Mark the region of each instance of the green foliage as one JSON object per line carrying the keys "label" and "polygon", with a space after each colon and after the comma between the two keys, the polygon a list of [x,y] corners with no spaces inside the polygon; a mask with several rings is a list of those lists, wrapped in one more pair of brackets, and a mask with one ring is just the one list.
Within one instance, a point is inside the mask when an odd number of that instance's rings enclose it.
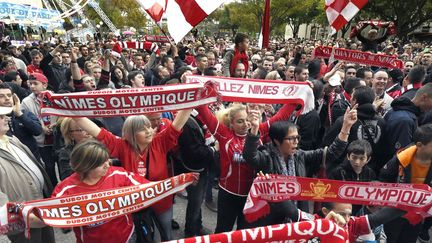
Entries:
{"label": "green foliage", "polygon": [[[137,29],[141,29],[145,27],[146,22],[145,13],[140,8],[139,4],[134,0],[106,0],[102,1],[98,1],[101,8],[116,27],[120,29],[123,27],[133,27]],[[98,23],[101,19],[92,7],[85,7],[85,13],[88,18]]]}
{"label": "green foliage", "polygon": [[[271,0],[270,19],[271,36],[280,36],[284,34],[286,25],[291,23],[291,26],[296,34],[301,23],[311,23],[323,10],[323,4],[321,0]],[[219,27],[223,29],[227,29],[231,30],[233,34],[239,31],[245,32],[251,34],[259,33],[261,26],[264,9],[264,0],[249,0],[239,3],[232,3],[225,5],[223,9],[216,11],[215,16],[219,16]]]}

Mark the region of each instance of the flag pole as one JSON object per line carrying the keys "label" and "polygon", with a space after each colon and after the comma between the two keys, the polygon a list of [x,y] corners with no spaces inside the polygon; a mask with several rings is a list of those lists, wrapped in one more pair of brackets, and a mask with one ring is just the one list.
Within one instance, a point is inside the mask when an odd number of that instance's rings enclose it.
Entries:
{"label": "flag pole", "polygon": [[166,36],[168,40],[171,45],[176,45],[173,41],[172,43],[170,36],[168,36],[168,35],[162,27],[158,22],[154,21],[156,25],[160,30],[163,34],[164,35]]}

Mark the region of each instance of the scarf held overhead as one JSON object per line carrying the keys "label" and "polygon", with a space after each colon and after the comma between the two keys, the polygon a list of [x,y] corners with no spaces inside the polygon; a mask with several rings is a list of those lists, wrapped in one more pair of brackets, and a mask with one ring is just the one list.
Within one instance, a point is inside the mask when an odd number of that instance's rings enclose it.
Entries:
{"label": "scarf held overhead", "polygon": [[[357,63],[371,66],[384,67],[394,69],[394,68],[403,69],[403,62],[394,56],[357,51],[358,50],[351,50],[340,48],[334,48],[334,59],[342,61]],[[314,54],[313,52],[315,58],[326,58],[326,59],[330,58],[332,51],[333,47],[323,46],[319,46],[314,49]]]}
{"label": "scarf held overhead", "polygon": [[306,221],[294,223],[274,225],[228,232],[217,234],[208,235],[172,241],[169,243],[198,243],[202,242],[211,243],[217,243],[244,242],[252,243],[273,242],[321,242],[344,243],[348,241],[348,235],[345,230],[332,221],[323,219],[319,219],[312,221]]}
{"label": "scarf held overhead", "polygon": [[232,102],[262,103],[271,104],[288,104],[288,103],[301,105],[303,108],[302,114],[306,113],[314,109],[314,100],[313,91],[307,82],[293,82],[270,80],[244,79],[234,78],[228,78],[208,76],[187,76],[187,83],[205,83],[210,81],[215,83],[223,101]]}
{"label": "scarf held overhead", "polygon": [[29,237],[29,215],[33,212],[46,224],[55,227],[76,227],[94,224],[105,221],[141,210],[150,206],[156,202],[166,197],[184,189],[194,181],[196,176],[192,173],[188,173],[172,177],[162,181],[152,182],[133,186],[95,192],[55,198],[31,201],[18,204],[14,203],[9,203],[0,208],[0,234],[5,234],[9,231],[20,229],[25,223],[27,236]]}
{"label": "scarf held overhead", "polygon": [[243,212],[247,221],[252,222],[268,214],[270,210],[268,202],[278,202],[286,200],[291,200],[335,202],[368,205],[388,206],[393,207],[423,215],[432,215],[432,193],[428,185],[424,184],[404,184],[373,182],[356,182],[309,178],[284,176],[278,175],[270,175],[266,177],[257,177],[254,181],[249,193]]}
{"label": "scarf held overhead", "polygon": [[374,28],[386,28],[386,34],[389,35],[395,35],[397,31],[396,29],[396,25],[391,21],[386,22],[379,20],[369,20],[367,21],[360,21],[356,26],[352,27],[350,35],[350,38],[353,38],[357,36],[365,27],[370,26]]}
{"label": "scarf held overhead", "polygon": [[198,106],[212,103],[217,101],[217,95],[216,87],[211,83],[205,83],[203,84],[186,84],[148,87],[127,89],[107,90],[99,90],[65,94],[54,94],[49,91],[45,91],[42,103],[42,114],[49,115],[77,117],[108,117],[134,115],[159,112],[173,111],[192,108]]}

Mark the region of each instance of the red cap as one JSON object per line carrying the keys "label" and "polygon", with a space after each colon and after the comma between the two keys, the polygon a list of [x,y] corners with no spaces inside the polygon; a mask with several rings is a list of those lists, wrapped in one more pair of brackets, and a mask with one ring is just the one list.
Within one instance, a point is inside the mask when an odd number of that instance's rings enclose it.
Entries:
{"label": "red cap", "polygon": [[34,72],[35,73],[31,73],[29,76],[29,80],[35,80],[39,81],[43,83],[48,83],[48,80],[46,76],[42,74]]}

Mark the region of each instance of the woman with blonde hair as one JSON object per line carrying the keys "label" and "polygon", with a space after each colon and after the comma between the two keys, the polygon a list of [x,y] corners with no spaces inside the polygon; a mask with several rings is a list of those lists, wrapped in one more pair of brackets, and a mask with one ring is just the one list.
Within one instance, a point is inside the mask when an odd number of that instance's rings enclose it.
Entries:
{"label": "woman with blonde hair", "polygon": [[[217,223],[215,233],[226,232],[232,230],[235,222],[237,221],[237,229],[242,229],[247,227],[242,211],[251,185],[256,174],[253,168],[247,165],[242,157],[242,153],[245,139],[251,124],[248,119],[250,113],[259,113],[259,110],[248,110],[246,106],[241,104],[235,104],[229,108],[229,112],[222,112],[219,121],[211,112],[207,106],[201,106],[196,109],[199,113],[198,117],[208,128],[211,134],[218,140],[220,148],[220,170],[218,202]],[[261,123],[259,131],[262,139],[267,137],[269,128],[272,123],[281,120],[288,120],[290,116],[297,106],[290,104],[282,107],[278,113],[268,121]]]}
{"label": "woman with blonde hair", "polygon": [[[78,125],[98,140],[102,142],[108,149],[111,156],[119,159],[123,167],[128,171],[136,173],[142,177],[144,177],[151,181],[156,181],[168,178],[167,153],[177,145],[177,141],[183,127],[191,114],[192,109],[186,109],[178,112],[172,124],[164,130],[156,134],[154,130],[151,126],[150,120],[144,115],[135,115],[127,117],[124,123],[122,131],[123,137],[121,138],[114,135],[105,129],[100,129],[97,125],[87,118],[74,118]],[[164,241],[172,239],[171,221],[173,213],[173,196],[168,196],[152,206],[163,228],[162,237]]]}
{"label": "woman with blonde hair", "polygon": [[[111,166],[110,162],[108,149],[101,143],[93,139],[88,139],[76,145],[72,152],[70,157],[71,167],[75,173],[70,176],[58,184],[55,188],[52,197],[59,197],[82,193],[91,193],[95,191],[99,191],[135,185],[149,182],[137,175],[127,172],[124,168]],[[134,233],[134,225],[131,213],[116,218],[107,220],[96,224],[78,227],[73,228],[77,242],[120,242],[124,243],[129,242],[136,242],[136,236]]]}
{"label": "woman with blonde hair", "polygon": [[265,78],[265,80],[283,80],[279,74],[277,70],[273,71],[272,71],[268,73],[267,74]]}
{"label": "woman with blonde hair", "polygon": [[78,124],[71,118],[65,117],[67,118],[63,118],[60,124],[60,130],[65,143],[65,146],[59,150],[58,155],[58,160],[59,172],[60,180],[64,180],[73,173],[70,164],[70,154],[75,146],[81,142],[91,138],[91,137],[88,133],[78,126]]}

